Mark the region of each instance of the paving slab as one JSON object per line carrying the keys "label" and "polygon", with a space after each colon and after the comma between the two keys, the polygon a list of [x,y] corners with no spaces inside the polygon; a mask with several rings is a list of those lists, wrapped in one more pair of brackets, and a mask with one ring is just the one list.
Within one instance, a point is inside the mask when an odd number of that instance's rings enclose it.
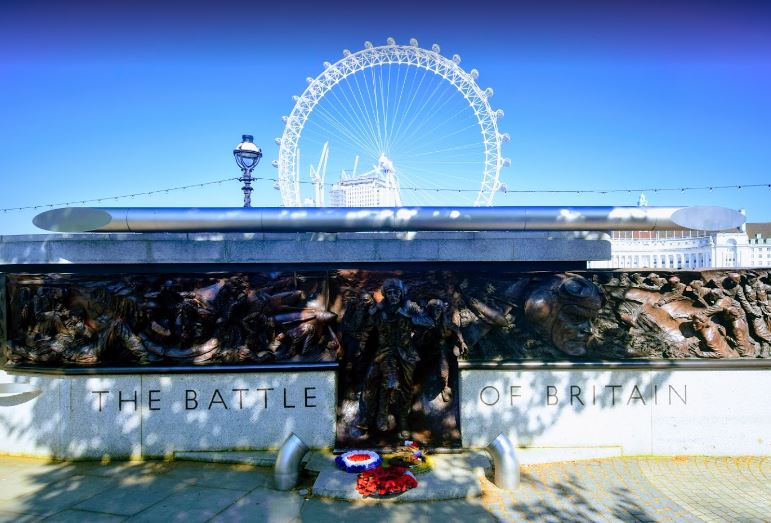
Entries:
{"label": "paving slab", "polygon": [[29,488],[29,480],[25,481],[23,485],[16,484],[17,488],[2,492],[3,497],[0,508],[14,512],[44,516],[52,515],[103,492],[115,487],[116,482],[112,479],[87,476],[71,476],[61,480],[46,484],[39,482],[34,490]]}
{"label": "paving slab", "polygon": [[325,499],[309,499],[303,503],[300,518],[301,522],[320,523],[339,523],[343,521],[360,521],[368,523],[385,522],[401,523],[470,522],[487,522],[496,521],[495,517],[486,510],[479,500],[455,500],[436,503],[408,503],[404,504],[360,503],[342,502]]}
{"label": "paving slab", "polygon": [[79,510],[68,509],[53,515],[43,520],[45,523],[81,523],[85,522],[92,523],[114,523],[124,521],[125,517],[115,515],[91,512]]}
{"label": "paving slab", "polygon": [[38,516],[3,510],[0,510],[0,523],[29,523],[33,522],[40,521],[40,517]]}
{"label": "paving slab", "polygon": [[70,472],[74,474],[108,477],[130,477],[155,476],[166,473],[172,465],[168,462],[160,461],[155,461],[111,462],[105,463],[90,461],[81,461],[79,462],[71,462],[59,464],[59,473],[65,473]]}
{"label": "paving slab", "polygon": [[78,474],[71,464],[61,463],[52,463],[47,460],[39,459],[18,459],[12,458],[4,459],[0,458],[0,499],[2,499],[3,486],[7,480],[18,483],[21,480],[28,480],[37,485],[42,478],[48,483],[74,475]]}
{"label": "paving slab", "polygon": [[184,462],[176,462],[171,464],[165,475],[178,481],[185,481],[200,487],[208,487],[246,491],[259,487],[267,487],[272,485],[273,479],[272,472],[268,470],[245,465],[233,465],[206,463]]}
{"label": "paving slab", "polygon": [[[523,466],[521,487],[511,491],[499,489],[491,482],[491,475],[477,476],[482,494],[479,498],[399,503],[410,499],[401,494],[386,501],[358,498],[354,501],[323,498],[303,484],[296,491],[282,492],[272,489],[272,471],[260,467],[193,462],[149,463],[48,463],[10,458],[0,458],[0,469],[13,472],[0,481],[0,522],[57,521],[119,521],[133,508],[134,498],[146,496],[144,509],[129,517],[139,521],[257,521],[366,521],[443,522],[487,520],[557,522],[565,521],[630,522],[768,521],[771,510],[771,457],[722,458],[702,457],[627,457]],[[441,454],[434,472],[458,470],[451,459],[442,461]],[[317,462],[328,468],[331,459],[322,456]],[[148,494],[151,483],[158,492],[151,500]],[[352,489],[356,475],[346,477]]]}
{"label": "paving slab", "polygon": [[305,499],[296,492],[286,492],[270,491],[263,489],[256,489],[239,499],[232,505],[212,519],[212,523],[228,523],[249,522],[282,523],[294,520],[300,516],[300,511]]}
{"label": "paving slab", "polygon": [[227,489],[193,486],[185,489],[177,495],[171,496],[134,516],[125,521],[134,522],[147,522],[154,523],[160,521],[167,523],[172,522],[196,523],[208,521],[244,496],[246,492]]}
{"label": "paving slab", "polygon": [[124,516],[131,516],[170,496],[182,493],[191,482],[180,481],[176,478],[164,477],[155,477],[150,475],[134,476],[129,475],[117,481],[114,488],[81,502],[74,506],[75,509]]}

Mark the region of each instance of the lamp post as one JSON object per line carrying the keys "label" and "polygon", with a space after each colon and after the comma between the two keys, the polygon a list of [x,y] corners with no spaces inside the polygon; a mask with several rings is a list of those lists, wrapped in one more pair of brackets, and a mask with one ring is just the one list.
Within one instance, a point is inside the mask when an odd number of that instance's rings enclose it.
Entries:
{"label": "lamp post", "polygon": [[261,149],[253,143],[253,135],[242,135],[242,142],[237,145],[233,152],[235,160],[242,172],[242,177],[238,178],[239,181],[244,183],[242,189],[244,193],[244,207],[251,207],[251,193],[253,189],[251,186],[252,178],[251,174],[253,169],[259,162],[262,156]]}

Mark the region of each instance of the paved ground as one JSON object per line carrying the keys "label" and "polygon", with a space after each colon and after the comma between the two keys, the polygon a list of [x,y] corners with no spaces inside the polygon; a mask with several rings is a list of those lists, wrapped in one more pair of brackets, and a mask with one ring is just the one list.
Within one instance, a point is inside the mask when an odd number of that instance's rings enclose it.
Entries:
{"label": "paved ground", "polygon": [[427,503],[337,502],[313,497],[306,487],[312,484],[310,477],[293,492],[278,492],[271,488],[271,470],[264,468],[188,462],[102,463],[51,463],[33,460],[0,458],[0,521],[161,521],[165,522],[310,521],[326,522],[359,521],[447,522],[465,521],[771,521],[771,458],[728,458],[619,458],[523,467],[521,488],[511,492],[501,491],[485,480],[483,498]]}

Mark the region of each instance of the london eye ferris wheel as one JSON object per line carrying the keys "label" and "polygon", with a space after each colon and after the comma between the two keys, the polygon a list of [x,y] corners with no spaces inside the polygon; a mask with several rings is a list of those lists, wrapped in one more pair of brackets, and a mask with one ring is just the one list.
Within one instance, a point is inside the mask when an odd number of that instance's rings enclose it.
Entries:
{"label": "london eye ferris wheel", "polygon": [[279,148],[278,159],[272,163],[278,170],[277,184],[284,207],[329,205],[329,188],[342,180],[350,186],[375,177],[396,192],[398,205],[438,205],[447,203],[449,189],[454,204],[483,206],[492,205],[495,194],[501,189],[500,169],[510,162],[501,155],[501,144],[510,138],[498,130],[498,122],[504,111],[491,109],[492,88],[481,89],[477,82],[479,74],[474,68],[467,73],[460,65],[460,56],[444,57],[435,43],[430,50],[420,47],[414,38],[407,45],[399,45],[389,37],[385,46],[376,46],[366,41],[363,49],[356,52],[345,50],[337,63],[324,62],[324,71],[315,78],[308,77],[306,90],[294,99],[295,105],[288,116],[283,117],[285,125],[283,135],[275,140]]}

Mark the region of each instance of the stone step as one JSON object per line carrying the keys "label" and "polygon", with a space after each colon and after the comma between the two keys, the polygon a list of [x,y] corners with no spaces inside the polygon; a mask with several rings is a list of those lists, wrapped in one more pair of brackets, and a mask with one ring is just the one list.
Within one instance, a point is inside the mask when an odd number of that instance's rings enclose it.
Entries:
{"label": "stone step", "polygon": [[[474,451],[455,454],[432,454],[433,467],[431,471],[415,475],[419,486],[401,494],[380,498],[374,496],[368,499],[372,502],[410,502],[473,498],[481,495],[481,484],[480,479],[490,468],[490,461],[486,454]],[[334,465],[334,456],[321,453],[313,453],[307,465],[307,469],[316,470],[320,473],[313,486],[313,496],[352,501],[362,501],[362,496],[355,490],[358,474],[341,471]]]}
{"label": "stone step", "polygon": [[[604,447],[525,447],[516,449],[517,457],[521,465],[541,464],[565,461],[574,461],[618,457],[623,455],[622,449],[617,446],[608,446]],[[175,460],[188,461],[195,461],[230,464],[241,464],[265,467],[272,467],[278,451],[186,451],[174,453]],[[303,464],[308,471],[318,472],[327,469],[335,469],[334,456],[330,451],[311,451],[303,458]],[[488,455],[481,451],[467,451],[462,454],[476,455],[476,460],[482,460],[476,464],[485,463],[484,468],[489,470],[490,466]]]}
{"label": "stone step", "polygon": [[249,465],[263,467],[273,467],[277,455],[277,451],[186,451],[184,452],[174,452],[174,459],[180,461],[192,461],[216,463]]}

